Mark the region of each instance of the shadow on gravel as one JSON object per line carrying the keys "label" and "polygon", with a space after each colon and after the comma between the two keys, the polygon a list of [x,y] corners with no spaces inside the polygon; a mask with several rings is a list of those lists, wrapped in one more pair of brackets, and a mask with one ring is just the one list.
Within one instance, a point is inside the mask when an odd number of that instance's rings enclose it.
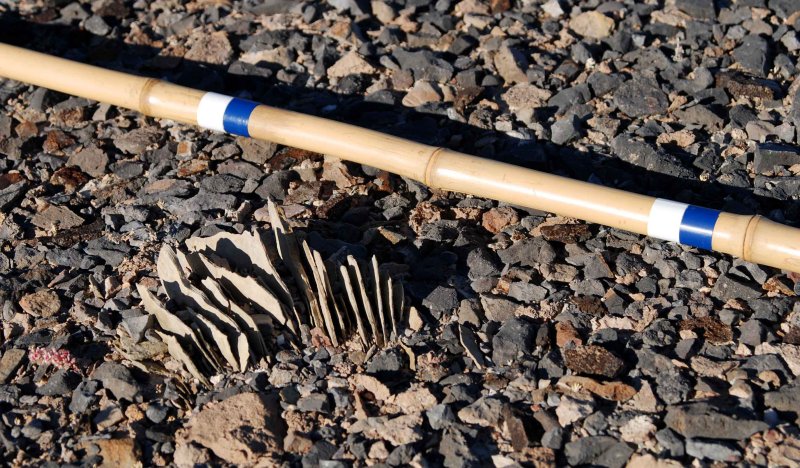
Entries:
{"label": "shadow on gravel", "polygon": [[[267,104],[362,126],[428,144],[437,145],[521,166],[563,175],[580,180],[589,180],[629,191],[668,198],[738,213],[769,215],[772,209],[781,208],[789,220],[800,218],[800,202],[787,201],[754,194],[752,189],[730,186],[716,181],[702,182],[650,171],[607,154],[582,151],[544,141],[518,139],[501,132],[481,128],[449,119],[446,115],[446,105],[412,109],[401,105],[398,97],[390,104],[359,95],[345,95],[295,84],[307,82],[308,75],[297,74],[290,84],[277,80],[271,70],[268,77],[234,74],[226,67],[185,60],[172,60],[158,56],[160,49],[97,36],[76,27],[35,23],[22,18],[14,12],[0,16],[0,41],[67,58],[104,67],[163,79],[186,86],[248,97]],[[696,172],[692,165],[692,156],[680,151],[672,153],[687,167]],[[491,98],[503,90],[486,88],[482,97]],[[555,113],[554,109],[541,109],[540,117],[543,121]],[[248,36],[229,34],[234,47]]]}

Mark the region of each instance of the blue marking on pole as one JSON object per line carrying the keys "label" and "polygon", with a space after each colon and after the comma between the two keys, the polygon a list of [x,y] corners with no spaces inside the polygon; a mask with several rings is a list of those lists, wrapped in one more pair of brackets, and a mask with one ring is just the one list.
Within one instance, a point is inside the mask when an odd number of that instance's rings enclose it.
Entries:
{"label": "blue marking on pole", "polygon": [[259,104],[255,102],[234,97],[225,109],[223,120],[224,130],[228,133],[247,137],[251,137],[248,130],[248,123],[251,113]]}
{"label": "blue marking on pole", "polygon": [[685,210],[681,221],[680,232],[680,243],[710,250],[712,249],[712,237],[714,228],[721,211],[690,205]]}

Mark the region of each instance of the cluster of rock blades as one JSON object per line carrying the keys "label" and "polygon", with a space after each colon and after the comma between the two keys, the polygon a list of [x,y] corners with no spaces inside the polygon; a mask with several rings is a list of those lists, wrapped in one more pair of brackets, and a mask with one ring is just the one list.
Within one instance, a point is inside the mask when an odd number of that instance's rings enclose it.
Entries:
{"label": "cluster of rock blades", "polygon": [[156,332],[168,346],[170,354],[182,363],[188,372],[203,383],[207,383],[206,375],[220,373],[227,366],[237,371],[244,371],[251,365],[269,356],[269,348],[264,338],[271,330],[278,331],[291,344],[314,335],[317,329],[335,346],[341,346],[353,336],[359,337],[355,345],[367,349],[373,346],[381,347],[400,335],[406,314],[403,285],[380,268],[375,257],[365,266],[350,254],[346,258],[346,264],[330,265],[322,258],[319,252],[309,247],[302,233],[292,231],[278,207],[270,201],[269,206],[274,242],[265,232],[221,233],[208,237],[193,237],[186,240],[184,250],[164,245],[160,251],[157,264],[158,274],[169,301],[165,303],[139,283],[138,288],[144,309],[155,318],[160,328]]}

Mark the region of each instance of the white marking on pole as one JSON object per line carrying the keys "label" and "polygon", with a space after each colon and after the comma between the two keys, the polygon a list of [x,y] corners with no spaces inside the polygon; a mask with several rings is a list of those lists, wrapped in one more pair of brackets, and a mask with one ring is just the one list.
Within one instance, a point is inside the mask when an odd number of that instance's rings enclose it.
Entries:
{"label": "white marking on pole", "polygon": [[680,232],[682,219],[685,211],[689,205],[660,198],[655,200],[650,210],[648,224],[648,235],[659,239],[676,242],[680,242]]}
{"label": "white marking on pole", "polygon": [[197,124],[204,128],[221,132],[224,132],[224,119],[225,111],[228,105],[233,99],[233,97],[211,92],[207,92],[201,99],[197,109]]}

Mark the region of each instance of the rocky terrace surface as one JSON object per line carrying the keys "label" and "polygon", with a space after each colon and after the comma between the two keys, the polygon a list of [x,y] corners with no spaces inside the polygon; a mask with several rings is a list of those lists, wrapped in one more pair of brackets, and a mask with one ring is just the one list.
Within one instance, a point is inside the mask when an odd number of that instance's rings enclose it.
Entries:
{"label": "rocky terrace surface", "polygon": [[[800,356],[799,276],[716,254],[488,200],[435,190],[379,170],[288,147],[227,136],[11,81],[0,81],[0,294],[3,340],[0,362],[0,459],[14,466],[191,466],[197,464],[283,466],[562,466],[649,467],[740,465],[796,466],[800,461],[798,419]],[[152,1],[0,0],[0,40],[61,56],[336,119],[420,141],[627,190],[798,224],[800,176],[798,73],[800,3],[793,0],[558,1],[506,0]],[[246,373],[220,373],[205,389],[170,358],[141,305],[136,283],[158,291],[154,257],[163,244],[176,245],[190,236],[267,227],[266,199],[277,200],[297,229],[307,230],[312,246],[330,256],[348,254],[396,265],[414,309],[402,340],[371,355],[311,342],[297,349],[275,344],[274,355]]]}

